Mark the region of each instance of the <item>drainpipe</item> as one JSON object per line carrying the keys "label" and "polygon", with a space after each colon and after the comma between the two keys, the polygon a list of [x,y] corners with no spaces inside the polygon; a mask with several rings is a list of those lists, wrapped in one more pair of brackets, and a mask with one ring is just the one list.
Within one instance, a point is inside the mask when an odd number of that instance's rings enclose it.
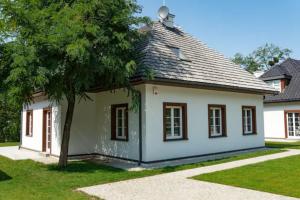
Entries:
{"label": "drainpipe", "polygon": [[18,131],[20,131],[19,135],[20,133],[20,138],[19,149],[19,151],[22,146],[22,133],[23,119],[23,110],[22,108],[21,113],[20,126],[20,130]]}
{"label": "drainpipe", "polygon": [[139,93],[139,158],[138,165],[140,166],[142,162],[142,96],[140,90]]}

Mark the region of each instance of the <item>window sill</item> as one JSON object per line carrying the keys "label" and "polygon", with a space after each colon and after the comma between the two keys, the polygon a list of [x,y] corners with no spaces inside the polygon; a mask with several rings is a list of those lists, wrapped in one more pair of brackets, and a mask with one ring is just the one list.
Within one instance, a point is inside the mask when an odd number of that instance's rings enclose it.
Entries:
{"label": "window sill", "polygon": [[116,138],[111,138],[112,141],[119,141],[128,142],[128,139],[124,139]]}
{"label": "window sill", "polygon": [[243,133],[243,136],[248,136],[257,135],[257,133]]}
{"label": "window sill", "polygon": [[222,135],[218,136],[209,136],[210,139],[219,138],[227,138],[227,135]]}
{"label": "window sill", "polygon": [[24,135],[27,137],[32,138],[34,136],[32,135]]}
{"label": "window sill", "polygon": [[186,141],[189,139],[187,138],[178,138],[174,139],[165,139],[164,142],[168,142],[177,141]]}

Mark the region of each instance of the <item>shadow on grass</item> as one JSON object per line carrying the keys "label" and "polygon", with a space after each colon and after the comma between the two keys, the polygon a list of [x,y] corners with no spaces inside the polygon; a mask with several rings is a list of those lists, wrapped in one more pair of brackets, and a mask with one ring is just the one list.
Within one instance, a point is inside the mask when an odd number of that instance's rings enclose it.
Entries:
{"label": "shadow on grass", "polygon": [[48,169],[51,171],[63,172],[82,173],[92,173],[98,171],[117,172],[125,172],[124,170],[111,167],[99,164],[93,163],[89,161],[78,161],[74,162],[69,162],[68,166],[65,168],[61,168],[56,165],[48,165]]}
{"label": "shadow on grass", "polygon": [[283,148],[300,149],[300,142],[288,142],[290,143],[286,142],[285,143],[283,142],[267,142],[266,145],[266,147],[273,148]]}
{"label": "shadow on grass", "polygon": [[0,170],[0,182],[3,181],[9,180],[13,178],[11,177],[4,172]]}

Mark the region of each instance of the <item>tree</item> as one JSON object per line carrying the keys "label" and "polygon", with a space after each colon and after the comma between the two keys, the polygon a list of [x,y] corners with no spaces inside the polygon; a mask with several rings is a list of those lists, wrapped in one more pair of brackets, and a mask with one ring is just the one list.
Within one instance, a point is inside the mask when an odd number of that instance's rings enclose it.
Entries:
{"label": "tree", "polygon": [[269,69],[276,64],[283,60],[284,60],[289,57],[289,55],[293,52],[289,49],[285,48],[286,49],[281,49],[281,48],[273,44],[268,44],[268,43],[263,46],[259,47],[249,55],[245,56],[239,53],[235,54],[233,59],[231,60],[236,64],[240,65],[248,71],[252,73],[255,71],[260,70],[264,71]]}
{"label": "tree", "polygon": [[10,68],[8,63],[11,61],[10,57],[10,53],[7,48],[8,45],[10,45],[9,43],[3,44],[3,42],[0,46],[0,83],[1,81],[0,88],[0,142],[13,141],[17,141],[19,138],[20,118],[20,114],[21,106],[20,104],[14,104],[10,101],[9,100],[7,89],[7,85],[4,80],[8,75],[9,74],[9,70]]}
{"label": "tree", "polygon": [[70,134],[74,110],[77,98],[88,99],[87,90],[96,85],[104,89],[112,89],[124,87],[131,91],[130,78],[136,70],[138,53],[135,46],[143,37],[143,33],[137,30],[140,25],[149,21],[147,17],[140,17],[141,7],[133,0],[44,0],[40,1],[34,0],[3,0],[0,4],[1,13],[0,22],[3,26],[0,38],[4,38],[4,41],[11,40],[10,50],[12,59],[9,76],[5,80],[9,86],[9,95],[26,104],[31,103],[33,92],[40,90],[45,92],[50,100],[58,102],[65,98],[68,103],[63,131],[59,167],[66,167]]}

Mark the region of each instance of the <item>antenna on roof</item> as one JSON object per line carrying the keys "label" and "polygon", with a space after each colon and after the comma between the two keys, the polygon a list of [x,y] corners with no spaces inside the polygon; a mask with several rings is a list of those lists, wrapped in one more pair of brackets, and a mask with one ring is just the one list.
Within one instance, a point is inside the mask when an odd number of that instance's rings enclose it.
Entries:
{"label": "antenna on roof", "polygon": [[169,12],[169,8],[166,6],[164,5],[160,7],[158,11],[158,16],[160,20],[160,22],[166,26],[166,27],[173,28],[174,26],[174,21],[175,15],[174,15]]}
{"label": "antenna on roof", "polygon": [[168,16],[169,14],[169,8],[166,6],[161,6],[158,11],[158,15],[161,21],[165,20]]}

